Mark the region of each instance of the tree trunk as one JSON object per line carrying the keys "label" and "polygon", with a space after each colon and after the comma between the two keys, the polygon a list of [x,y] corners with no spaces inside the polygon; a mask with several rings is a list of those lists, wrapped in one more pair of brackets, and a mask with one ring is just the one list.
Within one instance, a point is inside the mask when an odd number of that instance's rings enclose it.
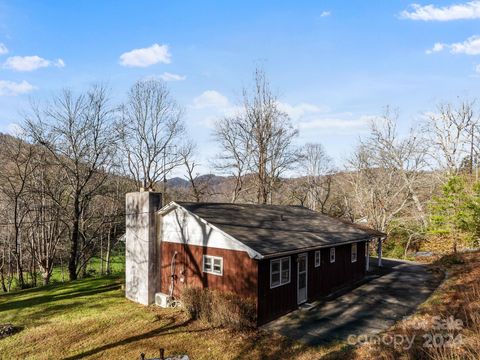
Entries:
{"label": "tree trunk", "polygon": [[[23,274],[21,250],[20,239],[19,241],[20,235],[20,231],[18,227],[19,226],[15,226],[15,242],[14,255],[16,263],[16,268],[18,280],[18,285],[20,289],[24,289],[24,281]],[[17,217],[17,211],[14,216],[15,216],[15,220]]]}
{"label": "tree trunk", "polygon": [[73,227],[71,239],[70,250],[70,256],[68,265],[69,277],[70,281],[77,280],[77,255],[78,251],[79,229],[79,217],[76,216],[73,222]]}
{"label": "tree trunk", "polygon": [[42,281],[44,286],[48,285],[50,283],[51,273],[48,269],[43,269],[42,272]]}
{"label": "tree trunk", "polygon": [[100,275],[104,275],[104,265],[103,248],[103,235],[104,234],[100,235]]}
{"label": "tree trunk", "polygon": [[107,237],[107,241],[106,258],[106,274],[109,275],[110,275],[111,271],[110,270],[111,252],[111,234],[109,230]]}
{"label": "tree trunk", "polygon": [[2,268],[0,270],[0,284],[2,288],[3,293],[4,292],[7,292],[7,288],[5,284],[5,280],[4,276],[3,265]]}

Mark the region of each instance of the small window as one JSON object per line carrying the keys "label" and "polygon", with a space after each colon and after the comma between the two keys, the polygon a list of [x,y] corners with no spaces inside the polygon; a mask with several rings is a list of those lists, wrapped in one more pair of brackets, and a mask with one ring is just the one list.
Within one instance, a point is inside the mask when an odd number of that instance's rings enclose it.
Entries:
{"label": "small window", "polygon": [[279,259],[271,260],[270,265],[270,287],[272,288],[286,284],[290,282],[290,257],[286,257]]}
{"label": "small window", "polygon": [[318,250],[316,251],[315,252],[315,267],[319,267],[321,263],[321,252],[322,251]]}
{"label": "small window", "polygon": [[351,261],[352,263],[357,261],[357,244],[355,243],[353,244],[351,244]]}
{"label": "small window", "polygon": [[203,272],[218,275],[223,275],[223,258],[214,256],[204,255],[203,258]]}
{"label": "small window", "polygon": [[330,248],[330,263],[334,263],[335,261],[335,248]]}

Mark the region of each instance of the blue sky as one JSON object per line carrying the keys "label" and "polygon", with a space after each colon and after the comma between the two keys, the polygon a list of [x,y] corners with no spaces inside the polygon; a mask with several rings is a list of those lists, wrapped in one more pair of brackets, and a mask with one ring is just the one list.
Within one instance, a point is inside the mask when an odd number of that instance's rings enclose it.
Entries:
{"label": "blue sky", "polygon": [[473,98],[480,93],[480,37],[480,1],[416,1],[416,5],[409,1],[168,1],[18,1],[0,2],[0,131],[8,131],[21,121],[21,111],[29,106],[29,98],[45,99],[65,86],[79,91],[100,80],[110,86],[115,101],[121,101],[130,85],[137,80],[152,76],[167,78],[173,96],[185,109],[188,129],[198,144],[203,170],[208,171],[208,159],[217,151],[211,137],[213,119],[233,112],[240,99],[241,89],[249,84],[255,66],[263,66],[280,98],[281,104],[300,131],[298,142],[321,142],[340,166],[360,135],[364,134],[368,119],[381,113],[383,106],[399,107],[402,132],[418,121],[422,113],[433,110],[436,103],[443,100],[455,101],[458,96]]}

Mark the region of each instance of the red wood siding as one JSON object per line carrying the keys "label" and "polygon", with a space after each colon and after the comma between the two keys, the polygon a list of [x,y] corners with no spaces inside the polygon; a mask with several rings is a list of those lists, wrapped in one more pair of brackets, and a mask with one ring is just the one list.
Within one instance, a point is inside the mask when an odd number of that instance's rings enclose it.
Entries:
{"label": "red wood siding", "polygon": [[[232,292],[244,297],[257,298],[257,262],[251,259],[246,252],[198,246],[180,244],[176,243],[162,242],[161,247],[161,292],[168,293],[171,279],[171,261],[175,251],[177,251],[174,282],[174,296],[180,297],[181,288],[186,285],[194,287],[210,288],[227,292]],[[219,256],[223,258],[223,276],[203,272],[203,255]],[[184,282],[180,281],[183,274]]]}
{"label": "red wood siding", "polygon": [[334,263],[330,263],[330,248],[321,249],[321,265],[315,269],[314,264],[314,251],[309,253],[308,293],[309,299],[314,299],[329,294],[337,288],[360,279],[364,276],[366,271],[365,246],[365,242],[359,242],[357,245],[357,262],[351,263],[351,244],[343,245],[335,247],[335,256],[336,258]]}
{"label": "red wood siding", "polygon": [[257,316],[259,325],[265,323],[294,309],[297,308],[297,268],[296,255],[290,257],[291,270],[290,279],[290,283],[270,289],[270,260],[274,259],[261,260],[259,261],[258,270],[259,282],[258,295],[258,312]]}
{"label": "red wood siding", "polygon": [[[308,301],[312,301],[317,299],[330,293],[337,288],[360,279],[365,275],[365,242],[359,242],[357,245],[357,262],[351,263],[351,244],[343,245],[335,247],[336,256],[335,263],[331,263],[329,258],[330,248],[321,249],[321,263],[320,267],[315,268],[315,251],[308,251],[308,274],[307,287]],[[290,256],[291,260],[291,279],[290,283],[271,289],[270,288],[270,259],[263,260],[259,261],[258,268],[258,323],[262,324],[274,319],[297,308],[297,254]]]}

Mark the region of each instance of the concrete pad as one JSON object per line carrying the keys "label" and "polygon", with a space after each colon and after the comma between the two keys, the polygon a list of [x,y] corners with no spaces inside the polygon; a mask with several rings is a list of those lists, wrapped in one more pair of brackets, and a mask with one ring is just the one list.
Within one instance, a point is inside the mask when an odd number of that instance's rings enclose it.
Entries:
{"label": "concrete pad", "polygon": [[346,340],[349,335],[372,334],[377,334],[387,329],[404,317],[414,312],[419,305],[425,301],[438,286],[442,279],[429,271],[428,266],[407,261],[400,261],[385,259],[381,271],[375,270],[381,275],[368,277],[369,281],[347,292],[342,292],[339,296],[316,302],[314,307],[294,311],[263,326],[264,330],[276,332],[309,345],[325,344],[335,340]]}

